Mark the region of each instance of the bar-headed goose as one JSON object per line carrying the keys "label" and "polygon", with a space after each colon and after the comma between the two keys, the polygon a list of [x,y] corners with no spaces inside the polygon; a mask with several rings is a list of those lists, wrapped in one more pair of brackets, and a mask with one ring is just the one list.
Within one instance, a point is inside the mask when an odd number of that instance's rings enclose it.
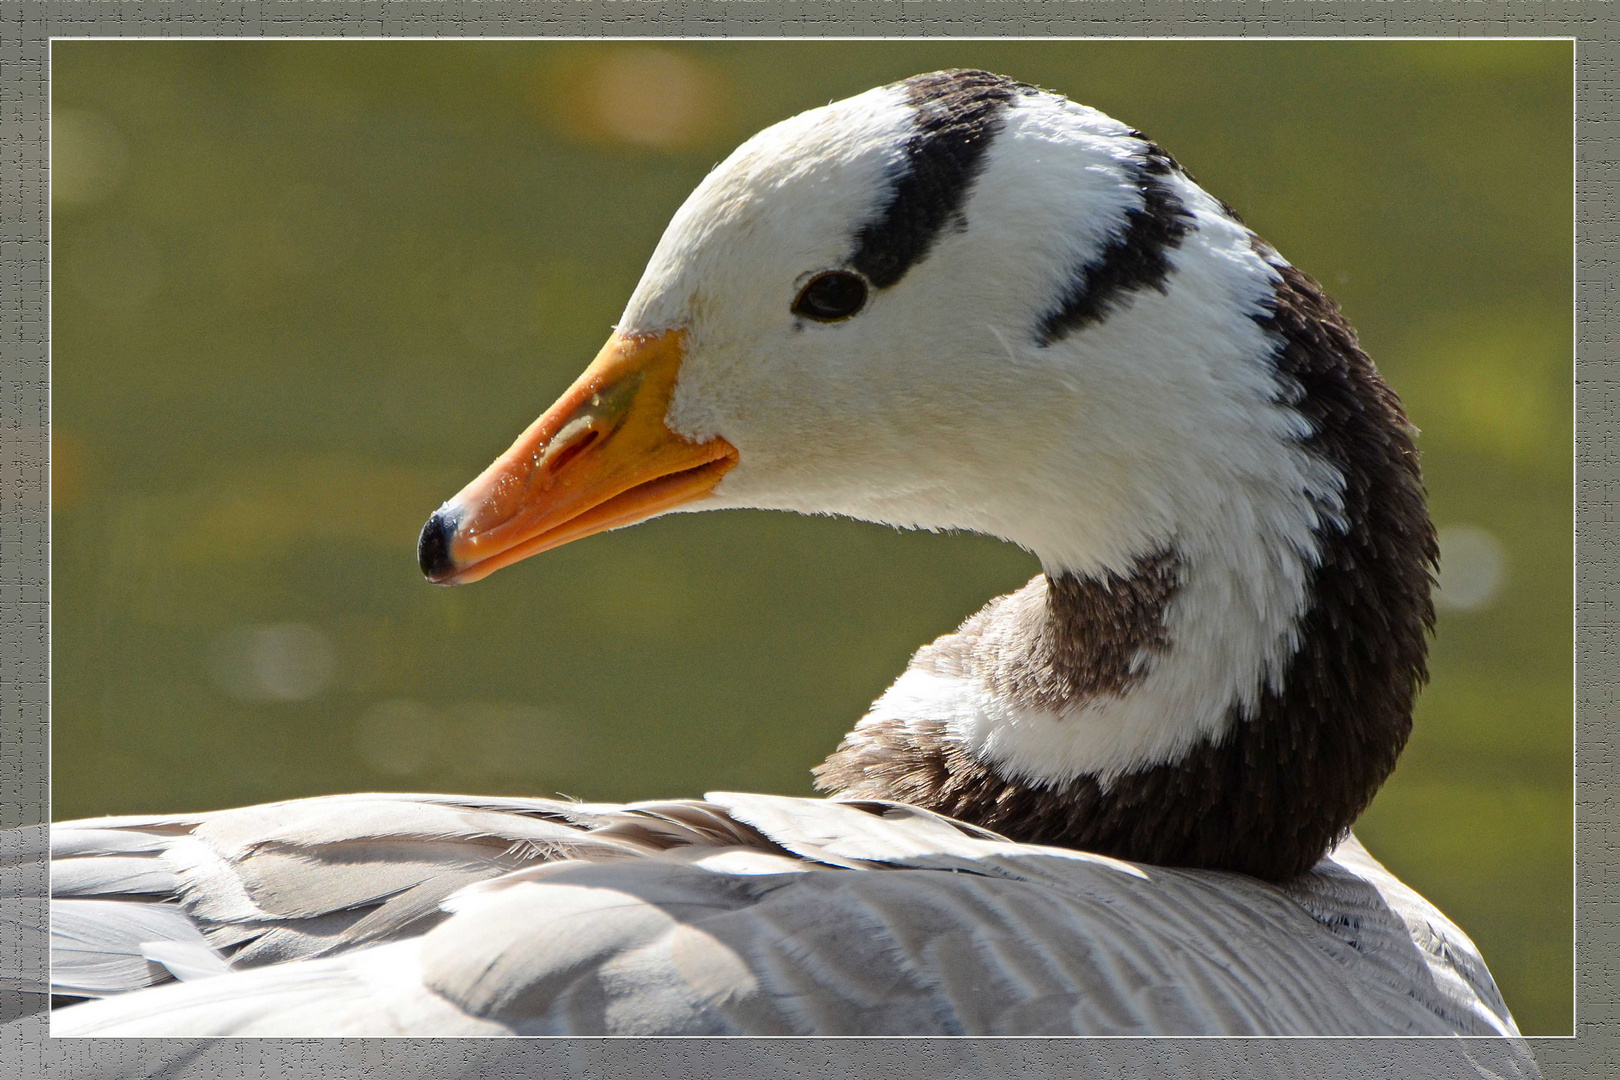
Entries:
{"label": "bar-headed goose", "polygon": [[352,795],[198,815],[80,822],[56,826],[57,993],[106,999],[57,1011],[57,1034],[702,1033],[1044,1033],[1517,1034],[1510,1014],[1467,936],[1370,858],[1346,832],[1397,762],[1423,675],[1434,547],[1409,423],[1334,304],[1140,132],[1062,97],[983,71],[921,75],[784,121],[745,143],[705,179],[672,219],[612,338],[572,389],[423,528],[418,557],[430,580],[459,584],[571,540],[675,510],[774,508],[1000,536],[1039,555],[1044,574],[925,648],[815,773],[829,801],[737,794],[625,806],[433,795]]}

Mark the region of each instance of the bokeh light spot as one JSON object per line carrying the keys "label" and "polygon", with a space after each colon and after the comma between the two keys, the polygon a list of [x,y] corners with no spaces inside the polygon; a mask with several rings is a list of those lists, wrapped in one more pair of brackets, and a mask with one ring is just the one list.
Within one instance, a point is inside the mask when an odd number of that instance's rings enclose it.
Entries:
{"label": "bokeh light spot", "polygon": [[75,109],[56,109],[51,116],[51,197],[54,205],[81,206],[101,201],[117,189],[127,166],[127,143],[115,126],[100,113]]}
{"label": "bokeh light spot", "polygon": [[1422,445],[1488,455],[1524,467],[1568,465],[1571,440],[1573,362],[1567,317],[1549,318],[1543,313],[1527,310],[1446,312],[1424,327],[1392,359],[1391,368],[1400,371],[1394,381],[1412,419],[1423,431]]}
{"label": "bokeh light spot", "polygon": [[214,644],[212,673],[217,684],[233,696],[247,701],[299,701],[316,697],[330,685],[336,668],[335,650],[328,634],[303,622],[235,627]]}
{"label": "bokeh light spot", "polygon": [[1499,596],[1506,581],[1507,557],[1503,547],[1493,534],[1477,526],[1458,525],[1440,529],[1438,536],[1441,552],[1441,562],[1435,599],[1438,608],[1455,611],[1475,611],[1489,608]]}
{"label": "bokeh light spot", "polygon": [[718,73],[694,58],[651,47],[633,47],[595,54],[583,63],[548,73],[533,103],[544,119],[571,138],[598,143],[614,143],[665,151],[688,150],[705,144],[723,125],[724,86]]}

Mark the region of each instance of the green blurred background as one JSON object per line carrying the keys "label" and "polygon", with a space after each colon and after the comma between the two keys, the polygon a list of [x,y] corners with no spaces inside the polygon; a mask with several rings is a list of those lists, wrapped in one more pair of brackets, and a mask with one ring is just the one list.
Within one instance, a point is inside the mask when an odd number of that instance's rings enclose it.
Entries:
{"label": "green blurred background", "polygon": [[668,217],[713,163],[754,130],[804,109],[927,69],[982,66],[1056,89],[1144,129],[1340,301],[1421,428],[1425,470],[1447,560],[1430,685],[1402,765],[1357,828],[1371,850],[1476,938],[1526,1034],[1572,1033],[1572,46],[1568,43],[846,43],[98,43],[53,44],[53,816],[189,810],[360,789],[449,790],[631,799],[727,788],[810,794],[809,771],[922,644],[1037,570],[1032,556],[983,537],[903,534],[861,523],[754,513],[678,516],[567,547],[463,590],[429,588],[414,565],[415,533],[433,508],[479,471],[571,381],[608,333]]}

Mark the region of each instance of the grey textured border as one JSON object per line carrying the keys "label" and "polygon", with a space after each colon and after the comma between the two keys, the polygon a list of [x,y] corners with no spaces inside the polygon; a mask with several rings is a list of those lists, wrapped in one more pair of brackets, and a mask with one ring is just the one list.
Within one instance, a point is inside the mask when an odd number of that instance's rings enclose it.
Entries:
{"label": "grey textured border", "polygon": [[[0,412],[0,828],[41,823],[47,807],[48,595],[47,139],[48,43],[51,36],[845,36],[1336,36],[1576,36],[1578,44],[1578,605],[1578,1037],[1534,1041],[1535,1057],[1548,1078],[1620,1075],[1616,1028],[1616,921],[1602,882],[1614,879],[1616,733],[1602,723],[1620,677],[1612,647],[1620,563],[1608,542],[1620,456],[1610,419],[1620,400],[1614,357],[1620,329],[1612,310],[1613,264],[1608,252],[1620,229],[1615,199],[1617,44],[1608,3],[1384,0],[1191,0],[1155,3],[1130,0],[569,0],[522,4],[475,0],[250,0],[210,3],[199,0],[8,0],[0,10],[0,353],[5,373]],[[0,1074],[36,1077],[408,1077],[517,1076],[620,1077],[887,1077],[1136,1076],[1490,1077],[1514,1052],[1506,1042],[1445,1040],[888,1040],[222,1041],[48,1040],[43,1023],[44,913],[38,900],[45,882],[39,829],[9,834],[0,857]]]}

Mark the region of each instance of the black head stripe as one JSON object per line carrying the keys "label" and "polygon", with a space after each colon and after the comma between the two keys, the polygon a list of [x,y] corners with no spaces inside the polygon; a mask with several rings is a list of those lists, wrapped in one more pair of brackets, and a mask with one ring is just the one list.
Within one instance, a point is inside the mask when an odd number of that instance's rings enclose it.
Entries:
{"label": "black head stripe", "polygon": [[1106,318],[1112,311],[1127,303],[1134,292],[1151,287],[1165,292],[1170,266],[1167,253],[1179,246],[1191,227],[1191,216],[1165,178],[1179,168],[1171,157],[1150,141],[1143,155],[1131,163],[1135,186],[1142,196],[1142,207],[1127,210],[1125,229],[1105,246],[1101,254],[1078,270],[1058,305],[1041,320],[1036,337],[1040,344],[1049,345],[1073,331]]}
{"label": "black head stripe", "polygon": [[995,74],[974,70],[950,70],[915,76],[898,84],[916,110],[914,128],[891,172],[891,197],[876,217],[859,231],[850,265],[878,288],[886,288],[899,282],[910,268],[923,260],[946,225],[965,226],[962,210],[988,149],[1002,125],[1006,103],[1016,95],[1037,93],[1035,88]]}

